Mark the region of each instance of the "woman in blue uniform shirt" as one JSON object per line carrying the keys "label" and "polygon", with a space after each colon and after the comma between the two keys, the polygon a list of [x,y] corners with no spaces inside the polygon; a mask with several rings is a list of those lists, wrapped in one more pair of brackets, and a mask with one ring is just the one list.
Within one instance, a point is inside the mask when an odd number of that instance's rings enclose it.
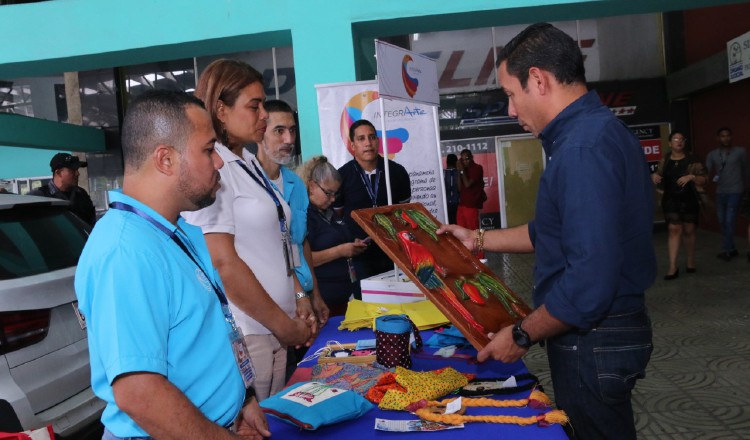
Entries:
{"label": "woman in blue uniform shirt", "polygon": [[341,184],[341,178],[336,168],[330,164],[325,156],[317,156],[306,162],[301,169],[300,174],[307,187],[310,201],[308,212],[308,239],[312,252],[313,263],[320,293],[330,310],[330,316],[343,315],[346,311],[347,304],[350,298],[361,299],[360,285],[357,275],[357,268],[353,258],[366,250],[369,242],[355,238],[349,227],[342,217],[334,213],[331,206],[335,199]]}

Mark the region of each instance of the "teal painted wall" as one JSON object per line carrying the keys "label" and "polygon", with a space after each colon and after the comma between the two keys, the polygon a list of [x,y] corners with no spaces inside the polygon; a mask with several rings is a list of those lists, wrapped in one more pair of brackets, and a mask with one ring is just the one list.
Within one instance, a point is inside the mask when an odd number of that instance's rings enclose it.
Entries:
{"label": "teal painted wall", "polygon": [[68,151],[55,151],[16,147],[0,146],[0,179],[10,179],[30,177],[52,176],[49,164],[52,157],[59,152],[70,152]]}
{"label": "teal painted wall", "polygon": [[0,145],[58,150],[73,149],[79,151],[94,152],[106,150],[104,131],[91,127],[87,127],[13,114],[0,113]]}
{"label": "teal painted wall", "polygon": [[367,68],[370,52],[365,50],[373,37],[510,24],[674,10],[741,2],[737,0],[515,0],[481,0],[445,1],[425,0],[353,2],[349,0],[278,0],[272,3],[230,0],[139,0],[117,1],[85,0],[61,0],[49,2],[1,6],[0,14],[4,35],[13,35],[0,43],[0,79],[120,66],[293,44],[302,142],[307,157],[321,152],[315,84],[345,82],[372,78],[374,72]]}

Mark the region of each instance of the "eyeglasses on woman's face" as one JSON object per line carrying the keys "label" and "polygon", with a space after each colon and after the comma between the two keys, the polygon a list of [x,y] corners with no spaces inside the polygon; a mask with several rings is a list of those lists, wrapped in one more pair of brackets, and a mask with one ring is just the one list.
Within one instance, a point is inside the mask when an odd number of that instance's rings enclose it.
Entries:
{"label": "eyeglasses on woman's face", "polygon": [[325,195],[328,198],[334,198],[334,199],[338,196],[338,192],[336,191],[327,190],[321,186],[318,182],[314,182],[318,187]]}

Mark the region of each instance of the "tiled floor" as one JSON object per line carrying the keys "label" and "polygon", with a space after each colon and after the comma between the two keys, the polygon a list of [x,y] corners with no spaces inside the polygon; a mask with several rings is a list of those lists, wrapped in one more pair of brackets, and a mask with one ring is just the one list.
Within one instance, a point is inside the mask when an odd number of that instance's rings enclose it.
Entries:
{"label": "tiled floor", "polygon": [[[654,243],[659,263],[659,277],[647,294],[647,301],[654,329],[654,351],[645,379],[639,381],[634,392],[633,400],[639,439],[646,440],[750,439],[750,264],[745,256],[747,241],[738,238],[736,242],[741,255],[729,263],[715,258],[721,238],[716,233],[699,231],[697,243],[696,274],[685,274],[684,261],[677,280],[663,281],[667,261],[665,232],[655,232]],[[489,264],[516,292],[530,300],[534,255],[496,255],[489,255]],[[523,358],[531,371],[539,376],[547,392],[553,397],[545,351],[536,346]]]}

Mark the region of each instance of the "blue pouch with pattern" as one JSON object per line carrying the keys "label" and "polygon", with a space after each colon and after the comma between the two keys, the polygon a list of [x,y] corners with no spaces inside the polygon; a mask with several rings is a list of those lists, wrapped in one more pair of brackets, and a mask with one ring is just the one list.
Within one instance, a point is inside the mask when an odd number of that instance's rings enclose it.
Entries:
{"label": "blue pouch with pattern", "polygon": [[263,412],[305,430],[314,430],[320,427],[360,417],[373,407],[371,403],[355,392],[332,387],[319,382],[304,382],[295,384],[260,402]]}

